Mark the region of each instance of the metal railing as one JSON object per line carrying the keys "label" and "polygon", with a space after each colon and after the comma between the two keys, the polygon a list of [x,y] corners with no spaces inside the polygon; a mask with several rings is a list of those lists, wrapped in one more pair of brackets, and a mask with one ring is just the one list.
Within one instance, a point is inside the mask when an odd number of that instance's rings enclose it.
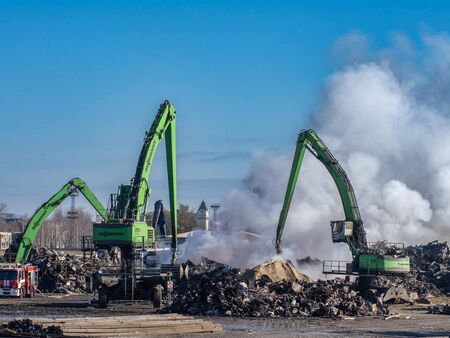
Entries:
{"label": "metal railing", "polygon": [[323,273],[326,274],[343,274],[347,275],[349,274],[353,274],[352,267],[351,269],[352,262],[348,261],[326,260],[324,261],[323,262]]}

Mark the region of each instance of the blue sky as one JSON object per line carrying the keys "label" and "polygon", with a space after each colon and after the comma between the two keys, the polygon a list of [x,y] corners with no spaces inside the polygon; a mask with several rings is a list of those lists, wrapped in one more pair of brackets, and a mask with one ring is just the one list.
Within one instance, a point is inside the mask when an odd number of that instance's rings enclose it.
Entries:
{"label": "blue sky", "polygon": [[[167,97],[177,108],[179,201],[195,204],[205,197],[211,204],[246,176],[253,151],[264,150],[287,152],[292,150],[298,130],[308,127],[308,117],[317,102],[321,84],[332,71],[330,49],[337,38],[353,30],[367,34],[375,44],[383,45],[390,34],[401,32],[416,40],[421,27],[430,27],[437,31],[447,31],[450,24],[450,2],[444,1],[134,1],[0,1],[0,201],[7,204],[13,213],[30,213],[69,179],[75,176],[85,179],[103,201],[122,183],[127,183],[133,174],[145,131],[149,128],[159,104]],[[167,199],[164,154],[161,146],[152,172],[153,198]]]}

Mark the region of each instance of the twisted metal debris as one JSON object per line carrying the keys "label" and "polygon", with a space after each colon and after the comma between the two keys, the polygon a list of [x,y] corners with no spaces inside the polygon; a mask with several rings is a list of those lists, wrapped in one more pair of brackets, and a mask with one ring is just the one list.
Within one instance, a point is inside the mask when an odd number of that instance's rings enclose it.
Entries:
{"label": "twisted metal debris", "polygon": [[450,249],[447,242],[434,241],[423,245],[410,246],[406,248],[406,253],[410,258],[413,265],[414,272],[414,276],[417,281],[433,284],[440,292],[446,295],[450,295]]}
{"label": "twisted metal debris", "polygon": [[39,324],[35,324],[29,319],[22,319],[18,320],[14,320],[9,322],[5,324],[2,324],[0,333],[4,336],[7,334],[18,334],[16,333],[25,334],[32,334],[35,336],[42,334],[46,335],[49,334],[61,335],[63,332],[59,326],[51,325],[47,327],[43,327],[43,326]]}
{"label": "twisted metal debris", "polygon": [[32,257],[32,263],[39,266],[39,278],[38,289],[43,292],[63,292],[61,293],[71,292],[82,293],[91,292],[91,279],[93,274],[101,268],[105,263],[100,260],[95,260],[88,257],[85,258],[67,254],[59,254],[55,251],[43,248],[39,248]]}
{"label": "twisted metal debris", "polygon": [[327,281],[308,282],[303,280],[297,281],[290,280],[273,282],[266,277],[253,282],[244,279],[243,276],[248,275],[245,270],[235,269],[225,265],[205,259],[198,265],[190,264],[191,274],[189,280],[179,283],[175,290],[174,302],[167,307],[164,311],[184,313],[194,315],[234,316],[245,317],[297,317],[312,316],[325,317],[383,315],[388,313],[387,307],[381,303],[380,297],[363,298],[361,294],[355,289],[354,284],[348,280],[338,279]]}

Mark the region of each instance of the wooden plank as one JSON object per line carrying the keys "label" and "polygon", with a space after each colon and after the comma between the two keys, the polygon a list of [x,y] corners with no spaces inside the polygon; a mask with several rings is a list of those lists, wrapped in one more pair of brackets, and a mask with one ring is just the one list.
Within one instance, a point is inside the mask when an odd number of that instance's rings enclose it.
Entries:
{"label": "wooden plank", "polygon": [[101,332],[110,331],[114,332],[116,330],[125,331],[142,330],[146,331],[147,330],[169,329],[174,330],[182,329],[188,327],[201,327],[218,326],[211,323],[188,323],[183,325],[178,326],[162,325],[158,326],[138,327],[109,327],[111,328],[103,327],[71,327],[63,328],[64,332],[81,331],[86,331]]}
{"label": "wooden plank", "polygon": [[66,322],[38,322],[33,321],[33,323],[37,323],[43,325],[58,325],[62,326],[79,325],[91,326],[104,325],[138,325],[142,324],[151,325],[157,325],[161,323],[166,323],[172,325],[178,325],[185,322],[194,321],[198,322],[202,320],[199,319],[179,319],[181,320],[173,321],[160,320],[156,321],[129,321],[125,320],[121,321],[110,321],[86,322],[82,321]]}
{"label": "wooden plank", "polygon": [[68,332],[65,334],[66,336],[89,337],[124,337],[128,336],[135,337],[162,336],[160,335],[180,335],[184,334],[207,333],[217,333],[221,331],[221,327],[213,326],[208,327],[194,327],[192,328],[188,327],[178,330],[149,330],[141,331],[115,332],[100,332],[96,333],[90,332]]}
{"label": "wooden plank", "polygon": [[207,327],[212,326],[219,327],[217,324],[211,323],[205,322],[207,323],[189,323],[182,325],[177,326],[163,325],[156,326],[140,327],[112,327],[108,328],[88,327],[70,327],[66,328],[66,331],[76,331],[80,330],[85,331],[101,331],[128,330],[137,330],[160,329],[174,329],[174,330],[182,328],[191,327]]}
{"label": "wooden plank", "polygon": [[117,316],[113,316],[101,317],[103,316],[95,317],[30,317],[31,320],[35,321],[73,321],[84,320],[88,321],[107,320],[115,320],[127,318],[131,318],[137,320],[145,319],[146,320],[154,320],[161,319],[165,320],[174,319],[174,320],[187,318],[192,319],[196,317],[176,314],[162,315],[151,315],[138,315],[134,316],[130,315]]}
{"label": "wooden plank", "polygon": [[76,324],[80,323],[87,324],[91,324],[108,323],[106,324],[115,323],[144,323],[142,322],[149,323],[163,322],[172,323],[177,323],[182,322],[188,320],[201,320],[203,319],[191,318],[187,317],[185,318],[180,318],[176,320],[171,319],[167,320],[162,318],[150,320],[143,319],[139,320],[134,320],[133,318],[113,319],[115,320],[105,319],[101,319],[93,321],[78,320],[76,321],[37,321],[33,320],[33,323],[58,323],[66,325]]}
{"label": "wooden plank", "polygon": [[106,322],[114,322],[123,321],[130,322],[153,321],[177,321],[189,319],[196,319],[191,316],[167,317],[169,318],[163,317],[152,317],[152,316],[136,318],[132,316],[121,316],[119,317],[107,317],[75,318],[57,318],[53,319],[37,318],[30,318],[33,322],[38,323],[52,323],[56,324],[61,323],[84,322],[86,323],[91,322],[91,323]]}
{"label": "wooden plank", "polygon": [[122,327],[133,328],[147,328],[163,326],[180,326],[188,324],[206,324],[207,322],[199,320],[182,320],[184,321],[170,322],[160,321],[148,322],[130,323],[126,322],[120,323],[115,322],[113,323],[75,323],[58,325],[63,329],[77,327],[84,328],[91,328],[89,327],[98,328],[113,328],[118,327],[118,328]]}
{"label": "wooden plank", "polygon": [[210,333],[220,332],[222,329],[220,325],[200,318],[175,314],[152,315],[135,315],[103,317],[97,317],[65,318],[52,317],[54,318],[39,317],[31,318],[34,322],[45,326],[52,325],[60,326],[66,336],[92,336],[96,337],[113,336],[143,336],[141,337],[177,334],[190,334],[212,332]]}
{"label": "wooden plank", "polygon": [[205,333],[215,333],[221,331],[215,327],[201,327],[195,326],[193,327],[186,327],[178,330],[169,328],[154,330],[132,330],[134,331],[125,330],[101,331],[91,331],[93,330],[85,331],[70,331],[64,334],[70,336],[78,336],[82,335],[99,336],[117,334],[124,336],[132,336],[141,335],[146,336],[151,335],[158,336],[163,335],[178,334]]}

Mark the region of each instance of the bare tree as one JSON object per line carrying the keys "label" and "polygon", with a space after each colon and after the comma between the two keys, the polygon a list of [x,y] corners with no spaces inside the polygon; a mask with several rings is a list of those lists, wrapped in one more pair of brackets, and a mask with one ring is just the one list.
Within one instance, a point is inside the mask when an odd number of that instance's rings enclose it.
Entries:
{"label": "bare tree", "polygon": [[178,222],[179,232],[187,232],[192,230],[195,226],[195,221],[193,212],[189,209],[189,205],[185,204],[180,204],[178,212]]}
{"label": "bare tree", "polygon": [[[93,222],[92,215],[82,208],[77,208],[77,217],[72,220],[67,217],[67,212],[58,208],[48,220],[43,225],[36,240],[36,245],[41,246],[61,248],[76,248],[80,247],[80,240],[81,236],[92,235],[92,226]],[[73,238],[70,238],[71,229],[72,225],[74,227],[73,232],[77,235]]]}
{"label": "bare tree", "polygon": [[[189,205],[185,204],[180,204],[177,213],[178,228],[177,231],[178,233],[191,231],[196,225],[193,211],[191,211]],[[172,235],[170,212],[168,209],[164,209],[164,213],[166,232],[168,236]],[[149,224],[152,222],[153,212],[150,212],[146,214],[146,219]]]}
{"label": "bare tree", "polygon": [[7,227],[6,223],[4,219],[4,214],[7,209],[7,208],[6,204],[2,203],[0,203],[0,231],[7,231]]}

